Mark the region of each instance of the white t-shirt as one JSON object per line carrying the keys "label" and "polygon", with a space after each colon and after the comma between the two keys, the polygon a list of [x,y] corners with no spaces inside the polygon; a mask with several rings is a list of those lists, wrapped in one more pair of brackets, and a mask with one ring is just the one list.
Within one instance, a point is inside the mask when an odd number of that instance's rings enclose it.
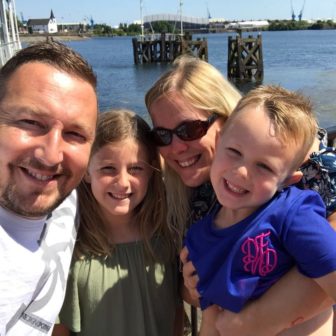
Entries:
{"label": "white t-shirt", "polygon": [[76,213],[77,196],[75,190],[49,217],[37,220],[30,220],[15,215],[0,207],[0,336],[50,335],[64,298],[67,277],[77,232]]}

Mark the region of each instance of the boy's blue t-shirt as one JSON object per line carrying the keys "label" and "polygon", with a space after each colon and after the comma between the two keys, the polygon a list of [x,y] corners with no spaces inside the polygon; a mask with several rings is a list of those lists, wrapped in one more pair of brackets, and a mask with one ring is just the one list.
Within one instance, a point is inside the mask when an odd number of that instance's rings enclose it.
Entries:
{"label": "boy's blue t-shirt", "polygon": [[325,207],[321,198],[316,192],[299,190],[295,187],[289,187],[275,195],[273,199],[247,218],[233,226],[223,229],[214,228],[213,220],[220,207],[191,226],[187,233],[185,243],[189,251],[189,258],[194,264],[199,277],[198,289],[201,295],[200,303],[203,310],[212,303],[234,312],[239,312],[248,300],[255,299],[261,295],[286,272],[295,265],[306,276],[315,278],[320,277],[336,270],[336,233],[325,218]]}

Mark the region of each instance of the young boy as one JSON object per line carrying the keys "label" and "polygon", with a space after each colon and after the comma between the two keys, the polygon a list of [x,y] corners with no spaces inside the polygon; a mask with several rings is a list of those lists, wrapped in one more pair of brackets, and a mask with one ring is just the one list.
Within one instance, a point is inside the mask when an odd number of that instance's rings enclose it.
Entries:
{"label": "young boy", "polygon": [[214,304],[234,312],[239,312],[247,301],[259,297],[276,281],[295,264],[304,275],[314,278],[321,287],[332,297],[336,299],[336,271],[336,234],[325,218],[325,207],[319,195],[311,191],[302,191],[294,187],[287,187],[301,180],[302,173],[297,170],[300,166],[314,142],[317,130],[316,120],[313,115],[310,103],[302,96],[279,87],[267,86],[254,89],[240,101],[235,110],[226,123],[217,145],[215,157],[211,169],[211,179],[219,204],[212,213],[195,224],[189,229],[186,239],[190,259],[194,264],[199,277],[198,289],[201,295],[200,301],[203,312],[201,335],[217,335],[214,325],[217,310]]}

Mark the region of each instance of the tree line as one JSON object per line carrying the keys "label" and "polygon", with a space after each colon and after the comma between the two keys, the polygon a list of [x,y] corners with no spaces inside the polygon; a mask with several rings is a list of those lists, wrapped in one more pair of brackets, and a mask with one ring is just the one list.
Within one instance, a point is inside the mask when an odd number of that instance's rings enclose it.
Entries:
{"label": "tree line", "polygon": [[[268,20],[270,26],[262,28],[263,31],[268,31],[300,30],[309,29],[315,30],[326,29],[336,29],[336,23],[332,20],[319,20],[313,23],[303,20],[299,21],[289,20]],[[141,25],[133,23],[132,24],[120,23],[117,28],[106,24],[96,24],[87,28],[90,34],[100,36],[123,36],[128,35],[132,36],[141,34]],[[146,33],[173,33],[180,34],[179,25],[173,22],[161,21],[151,23],[150,29],[146,29]],[[19,27],[23,27],[23,23],[18,18],[18,23]],[[77,32],[82,33],[84,29]]]}
{"label": "tree line", "polygon": [[[262,29],[262,30],[267,31],[301,30],[313,30],[332,29],[336,29],[336,23],[332,20],[318,20],[315,22],[311,22],[304,20],[299,21],[289,20],[269,20],[269,26]],[[93,29],[93,33],[97,35],[101,35],[108,34],[121,36],[122,35],[137,35],[141,34],[141,26],[138,24],[132,24],[120,23],[118,28],[113,28],[107,25],[103,24],[99,24],[95,25]],[[159,21],[157,22],[151,22],[151,30],[146,30],[147,33],[155,32],[156,33],[180,33],[179,26],[172,22],[164,21]]]}

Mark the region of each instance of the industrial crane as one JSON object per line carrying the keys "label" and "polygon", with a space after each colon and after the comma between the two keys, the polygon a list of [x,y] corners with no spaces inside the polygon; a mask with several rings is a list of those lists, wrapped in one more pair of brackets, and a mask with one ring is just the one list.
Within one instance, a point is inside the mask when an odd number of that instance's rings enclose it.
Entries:
{"label": "industrial crane", "polygon": [[303,5],[300,12],[298,16],[299,21],[301,21],[303,14],[304,7],[305,5],[305,1],[307,0],[304,0]]}
{"label": "industrial crane", "polygon": [[[298,17],[298,20],[301,21],[303,16],[303,13],[305,5],[306,0],[304,0],[303,3],[301,10],[297,17]],[[291,16],[293,21],[295,21],[296,16],[295,13],[293,6],[293,4],[292,0],[291,1]]]}
{"label": "industrial crane", "polygon": [[292,15],[291,13],[292,19],[292,21],[295,21],[296,16],[294,11],[293,6],[292,0],[291,1],[291,9]]}

